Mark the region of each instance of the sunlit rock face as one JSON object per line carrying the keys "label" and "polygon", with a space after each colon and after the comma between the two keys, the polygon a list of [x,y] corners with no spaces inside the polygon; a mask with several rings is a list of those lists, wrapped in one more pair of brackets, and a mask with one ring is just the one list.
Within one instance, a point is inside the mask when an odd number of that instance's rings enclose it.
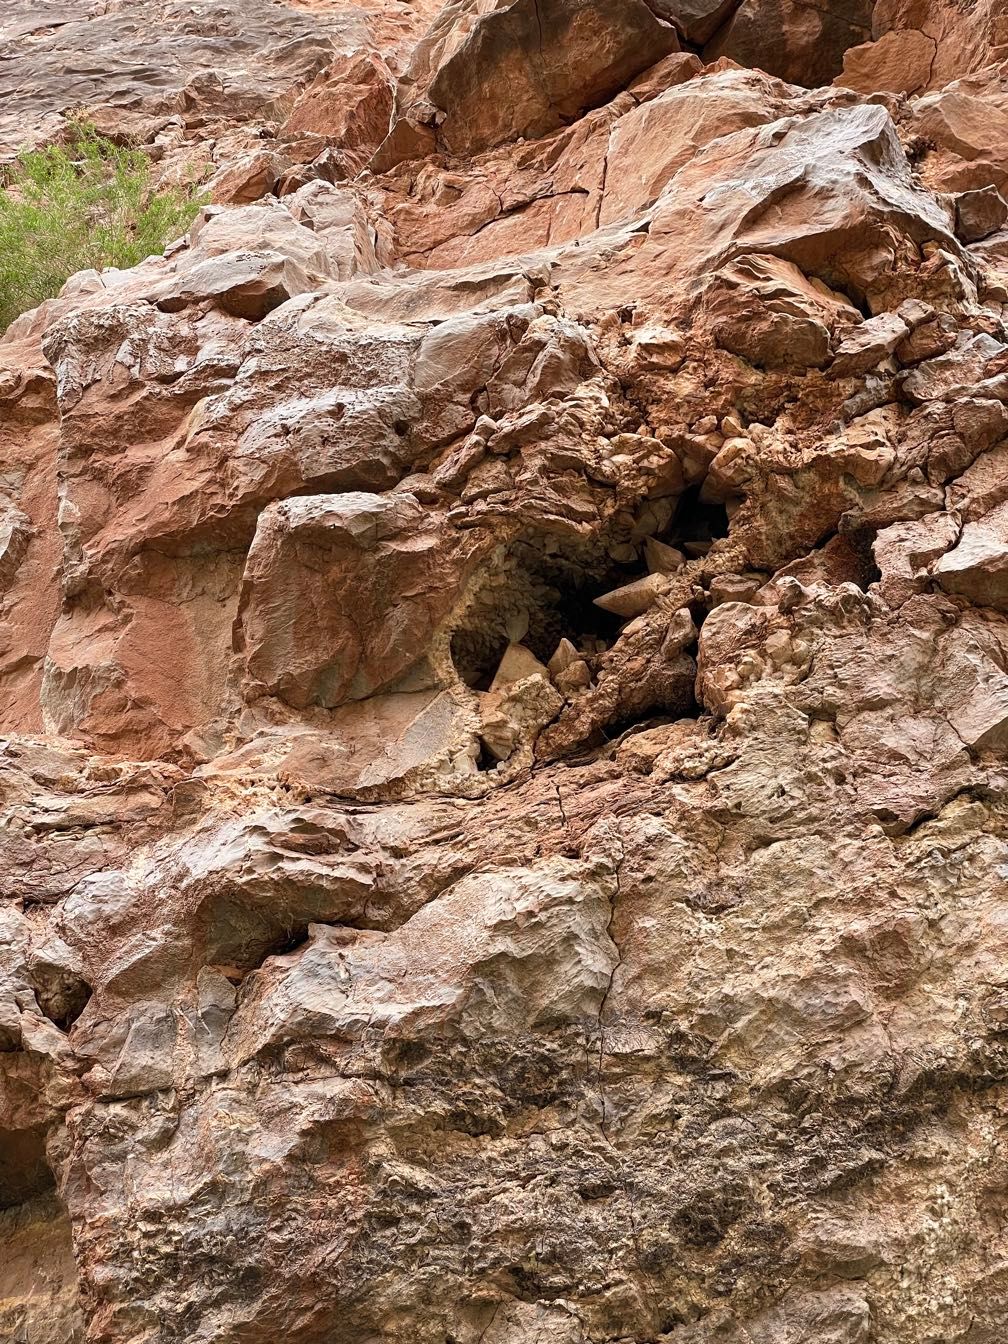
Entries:
{"label": "sunlit rock face", "polygon": [[187,236],[132,270],[81,273],[0,340],[0,1338],[38,1344],[1000,1344],[1008,1335],[1003,1237],[1008,1201],[1008,23],[999,4],[776,0],[261,0],[14,3],[0,17],[0,157],[59,138],[70,115],[142,146],[162,182],[203,178],[209,199]]}

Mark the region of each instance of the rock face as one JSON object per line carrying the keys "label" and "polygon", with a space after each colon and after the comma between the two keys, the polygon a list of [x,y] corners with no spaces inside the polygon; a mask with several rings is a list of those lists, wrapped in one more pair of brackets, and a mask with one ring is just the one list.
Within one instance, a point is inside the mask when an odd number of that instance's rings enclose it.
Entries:
{"label": "rock face", "polygon": [[1008,886],[1008,22],[1000,4],[769,0],[439,0],[15,3],[0,18],[0,154],[57,137],[71,114],[142,145],[163,180],[202,176],[211,196],[187,236],[130,271],[79,274],[0,341],[0,1339],[36,1344],[997,1344],[1008,1336]]}

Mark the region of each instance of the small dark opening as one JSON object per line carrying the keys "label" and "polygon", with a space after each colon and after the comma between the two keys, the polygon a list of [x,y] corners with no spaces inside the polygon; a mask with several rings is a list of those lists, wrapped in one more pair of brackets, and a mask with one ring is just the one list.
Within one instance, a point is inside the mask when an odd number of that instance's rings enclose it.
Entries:
{"label": "small dark opening", "polygon": [[[664,713],[651,711],[643,714],[630,713],[616,717],[606,724],[605,735],[608,742],[612,742],[631,732],[635,733],[685,720],[700,720],[707,711],[697,702],[692,686],[683,688],[682,698],[674,705],[674,711]],[[695,646],[688,651],[695,655]]]}
{"label": "small dark opening", "polygon": [[55,1182],[46,1157],[44,1127],[39,1126],[20,1130],[0,1131],[0,1209],[11,1208],[54,1188]]}
{"label": "small dark opening", "polygon": [[614,644],[625,619],[602,610],[594,604],[595,598],[632,582],[648,572],[642,556],[631,562],[616,562],[597,542],[593,550],[577,553],[548,552],[534,542],[519,541],[512,547],[502,574],[489,575],[484,588],[452,637],[451,654],[460,678],[473,689],[487,691],[510,641],[515,616],[524,612],[529,622],[519,641],[546,665],[562,639],[566,638],[581,652],[596,653]]}
{"label": "small dark opening", "polygon": [[688,548],[705,546],[720,538],[727,537],[729,530],[729,519],[726,507],[720,502],[701,499],[701,485],[693,485],[681,496],[667,538],[672,545]]}
{"label": "small dark opening", "polygon": [[843,540],[847,545],[854,560],[852,579],[864,592],[873,584],[881,581],[882,573],[875,561],[874,546],[877,535],[877,529],[869,524],[843,530]]}
{"label": "small dark opening", "polygon": [[484,772],[494,770],[498,763],[496,757],[491,753],[483,739],[478,739],[480,751],[476,763],[476,768],[478,772]]}
{"label": "small dark opening", "polygon": [[73,983],[61,985],[50,993],[36,990],[36,998],[42,1011],[47,1018],[62,1031],[67,1032],[80,1017],[92,996],[91,988],[84,981],[74,981]]}
{"label": "small dark opening", "polygon": [[261,966],[268,957],[284,955],[295,950],[308,941],[307,920],[281,925],[279,919],[229,900],[223,900],[213,909],[213,925],[204,950],[204,964],[222,967],[232,967],[236,972],[246,973]]}
{"label": "small dark opening", "polygon": [[263,961],[270,957],[287,955],[306,945],[309,940],[308,925],[300,925],[292,929],[284,932],[264,954]]}

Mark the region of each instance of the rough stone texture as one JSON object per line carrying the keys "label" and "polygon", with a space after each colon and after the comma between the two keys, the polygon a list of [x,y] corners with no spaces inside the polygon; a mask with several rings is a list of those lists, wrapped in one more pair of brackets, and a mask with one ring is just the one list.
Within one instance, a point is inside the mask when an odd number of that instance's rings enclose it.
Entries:
{"label": "rough stone texture", "polygon": [[730,19],[704,52],[710,60],[723,55],[747,65],[757,65],[782,78],[804,85],[827,83],[841,68],[845,52],[871,35],[873,0],[741,0]]}
{"label": "rough stone texture", "polygon": [[1003,60],[1008,53],[1008,12],[1001,0],[883,0],[875,0],[871,21],[873,42],[847,50],[840,82],[868,94],[879,90],[909,93],[941,88],[952,81],[987,67],[993,58]]}
{"label": "rough stone texture", "polygon": [[1008,1334],[1008,770],[1008,75],[1002,5],[563,0],[29,4],[16,2],[0,18],[3,153],[58,136],[75,109],[145,147],[161,177],[203,176],[213,195],[186,237],[129,272],[83,273],[0,340],[0,1338],[31,1344],[1000,1344]]}
{"label": "rough stone texture", "polygon": [[638,0],[455,0],[443,8],[429,35],[420,44],[403,78],[390,138],[394,141],[403,133],[396,123],[402,118],[431,128],[437,144],[450,153],[463,154],[521,137],[538,135],[572,120],[620,90],[631,78],[679,46],[675,26],[660,16],[661,6]]}

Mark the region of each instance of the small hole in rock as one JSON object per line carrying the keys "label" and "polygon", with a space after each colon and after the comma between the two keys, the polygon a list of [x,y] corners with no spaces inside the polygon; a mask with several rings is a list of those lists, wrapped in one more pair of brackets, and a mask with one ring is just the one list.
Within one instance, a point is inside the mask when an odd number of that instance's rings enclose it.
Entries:
{"label": "small hole in rock", "polygon": [[877,535],[877,529],[869,525],[849,530],[842,538],[853,558],[851,579],[865,592],[873,584],[882,581],[882,573],[875,560],[874,547]]}
{"label": "small hole in rock", "polygon": [[313,918],[326,919],[326,910],[320,906],[318,911],[294,910],[287,912],[287,919],[299,921],[295,923],[282,923],[284,913],[256,910],[235,900],[225,898],[216,902],[208,913],[211,917],[203,952],[203,965],[234,968],[241,976],[261,967],[268,957],[287,955],[308,941],[308,921]]}
{"label": "small hole in rock", "polygon": [[480,751],[476,761],[476,768],[478,772],[483,772],[492,771],[496,769],[498,763],[497,759],[490,751],[482,738],[478,738]]}
{"label": "small hole in rock", "polygon": [[595,598],[642,577],[648,571],[639,554],[626,561],[613,559],[601,538],[578,544],[541,536],[522,538],[512,546],[501,566],[486,575],[452,637],[451,653],[458,674],[470,688],[487,691],[510,641],[523,643],[544,665],[550,660],[562,639],[568,639],[579,651],[591,654],[602,652],[614,642],[625,620],[594,605]]}
{"label": "small hole in rock", "polygon": [[54,1188],[55,1183],[46,1155],[45,1141],[46,1135],[43,1127],[37,1126],[23,1129],[0,1131],[0,1210],[13,1207]]}
{"label": "small hole in rock", "polygon": [[41,1008],[46,1017],[62,1031],[67,1032],[80,1017],[91,998],[92,990],[82,981],[72,987],[64,990],[59,996],[52,1000],[37,997]]}
{"label": "small hole in rock", "polygon": [[701,485],[690,486],[680,499],[669,532],[668,540],[674,545],[680,546],[687,554],[700,553],[714,541],[727,536],[729,531],[729,519],[727,509],[723,503],[701,499]]}
{"label": "small hole in rock", "polygon": [[51,961],[42,954],[32,959],[31,972],[38,1006],[47,1019],[64,1032],[68,1032],[84,1011],[92,996],[92,988],[79,972],[69,966]]}
{"label": "small hole in rock", "polygon": [[307,925],[301,925],[281,935],[270,949],[265,954],[262,960],[272,957],[288,955],[306,945],[309,941],[309,937]]}

